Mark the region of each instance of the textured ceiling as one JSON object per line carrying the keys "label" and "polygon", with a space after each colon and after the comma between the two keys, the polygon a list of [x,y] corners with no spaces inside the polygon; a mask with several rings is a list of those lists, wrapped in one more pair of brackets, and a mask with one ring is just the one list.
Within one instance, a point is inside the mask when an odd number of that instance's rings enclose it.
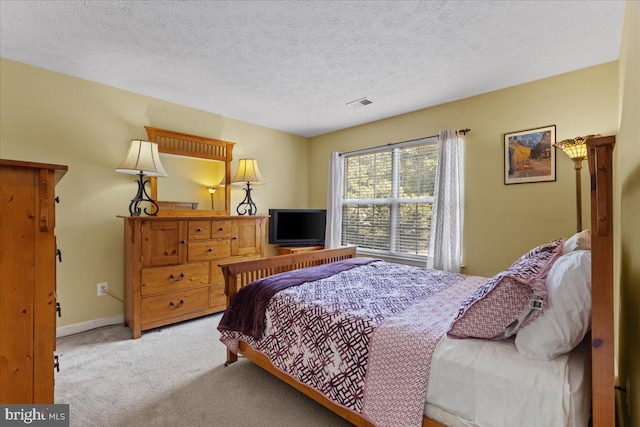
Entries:
{"label": "textured ceiling", "polygon": [[[268,127],[308,137],[618,59],[625,3],[621,1],[282,1],[1,1],[0,6],[0,53],[2,57]],[[366,96],[374,103],[354,110],[345,104]]]}

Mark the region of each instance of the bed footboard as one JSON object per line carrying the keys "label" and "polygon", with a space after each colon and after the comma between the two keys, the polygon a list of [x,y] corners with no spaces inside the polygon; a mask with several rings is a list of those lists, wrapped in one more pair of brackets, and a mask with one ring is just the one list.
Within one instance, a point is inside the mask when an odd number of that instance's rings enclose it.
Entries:
{"label": "bed footboard", "polygon": [[[298,254],[277,256],[268,258],[219,265],[222,269],[225,281],[225,293],[227,300],[227,306],[232,302],[239,290],[246,285],[256,280],[276,274],[288,271],[324,264],[355,257],[356,247],[346,247],[348,248],[331,249],[309,252]],[[235,362],[238,356],[227,350],[227,364]]]}

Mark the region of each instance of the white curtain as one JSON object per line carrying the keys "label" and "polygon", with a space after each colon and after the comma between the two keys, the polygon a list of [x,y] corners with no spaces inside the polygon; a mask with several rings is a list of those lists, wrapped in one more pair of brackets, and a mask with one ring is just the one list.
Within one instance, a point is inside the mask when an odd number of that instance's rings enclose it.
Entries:
{"label": "white curtain", "polygon": [[462,239],[464,216],[464,136],[452,129],[439,131],[438,148],[438,155],[434,193],[434,203],[432,212],[428,267],[453,272],[460,272],[462,257]]}
{"label": "white curtain", "polygon": [[330,249],[340,247],[341,245],[342,201],[343,175],[343,160],[339,152],[332,152],[329,165],[328,190],[326,231],[325,236],[325,248]]}

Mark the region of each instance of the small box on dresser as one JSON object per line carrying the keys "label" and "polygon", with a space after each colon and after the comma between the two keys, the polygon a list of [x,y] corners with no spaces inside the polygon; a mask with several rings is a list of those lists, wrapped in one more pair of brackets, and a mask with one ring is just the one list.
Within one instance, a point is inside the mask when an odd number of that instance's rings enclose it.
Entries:
{"label": "small box on dresser", "polygon": [[218,264],[264,257],[266,217],[260,216],[241,217],[229,216],[189,216],[125,217],[124,243],[125,249],[125,322],[133,330],[133,338],[139,338],[142,331],[225,310],[224,279]]}

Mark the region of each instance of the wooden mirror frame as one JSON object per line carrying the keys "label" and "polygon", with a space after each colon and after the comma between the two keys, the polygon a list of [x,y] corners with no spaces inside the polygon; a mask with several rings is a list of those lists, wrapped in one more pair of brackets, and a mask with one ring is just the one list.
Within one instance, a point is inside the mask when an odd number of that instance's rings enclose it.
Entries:
{"label": "wooden mirror frame", "polygon": [[[167,130],[145,126],[149,141],[157,143],[159,152],[164,153],[210,160],[216,160],[224,162],[225,166],[225,210],[161,210],[158,215],[230,215],[230,194],[232,150],[235,143],[226,141],[219,140]],[[151,176],[151,198],[157,201],[157,178]]]}

